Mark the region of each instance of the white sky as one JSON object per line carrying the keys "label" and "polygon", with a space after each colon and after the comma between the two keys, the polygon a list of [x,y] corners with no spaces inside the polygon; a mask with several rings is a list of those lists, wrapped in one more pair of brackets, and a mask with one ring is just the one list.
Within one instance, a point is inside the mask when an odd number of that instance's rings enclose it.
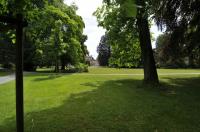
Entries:
{"label": "white sky", "polygon": [[[78,7],[77,15],[83,16],[82,17],[85,23],[84,35],[85,33],[88,37],[88,40],[84,43],[86,44],[90,54],[91,55],[95,58],[96,58],[98,54],[97,53],[96,51],[102,35],[104,35],[105,31],[103,28],[97,26],[98,24],[95,16],[92,15],[95,10],[96,12],[97,7],[100,7],[102,4],[102,0],[64,0],[66,4],[70,5],[73,2],[75,2]],[[162,33],[158,31],[156,25],[152,26],[151,31],[152,32],[154,33],[154,38],[156,38]],[[155,42],[153,42],[153,47],[155,47]]]}

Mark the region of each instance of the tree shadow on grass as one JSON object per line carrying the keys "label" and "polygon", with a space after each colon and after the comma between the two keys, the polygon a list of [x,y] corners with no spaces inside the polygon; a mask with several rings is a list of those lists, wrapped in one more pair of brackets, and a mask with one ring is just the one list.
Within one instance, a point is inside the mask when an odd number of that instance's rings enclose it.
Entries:
{"label": "tree shadow on grass", "polygon": [[46,77],[38,78],[36,78],[32,81],[42,81],[51,80],[62,77],[64,75],[58,74],[51,74],[49,75],[44,76]]}
{"label": "tree shadow on grass", "polygon": [[[178,94],[169,94],[161,90],[154,90],[146,88],[145,87],[140,80],[132,80],[128,79],[124,80],[112,80],[104,82],[88,82],[84,84],[79,84],[88,87],[92,87],[96,90],[74,94],[64,100],[62,105],[57,107],[36,112],[26,113],[25,116],[25,131],[28,132],[100,132],[124,132],[163,131],[168,132],[200,131],[200,103],[199,105],[200,98],[199,94],[200,90],[200,86],[199,84],[200,78],[190,78],[174,79],[168,78],[170,83],[165,83],[164,85],[174,90]],[[13,117],[5,120],[3,124],[0,127],[0,132],[10,132],[15,131],[15,121]]]}
{"label": "tree shadow on grass", "polygon": [[178,92],[179,93],[183,94],[187,94],[191,93],[193,95],[198,95],[199,97],[200,89],[200,77],[184,78],[177,78],[163,77],[163,79],[169,80],[169,83],[162,83],[171,88],[172,89]]}
{"label": "tree shadow on grass", "polygon": [[34,77],[36,78],[32,81],[42,81],[51,80],[65,76],[69,76],[74,74],[70,73],[66,73],[68,74],[64,73],[44,73],[32,72],[34,73],[29,73],[25,74],[25,77]]}

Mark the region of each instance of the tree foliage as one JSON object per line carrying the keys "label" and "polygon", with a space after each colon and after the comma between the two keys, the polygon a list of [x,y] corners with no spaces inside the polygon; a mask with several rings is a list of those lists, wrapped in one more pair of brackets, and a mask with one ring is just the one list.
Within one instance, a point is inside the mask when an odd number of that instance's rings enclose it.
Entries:
{"label": "tree foliage", "polygon": [[[14,0],[10,0],[10,2],[3,1],[0,3],[0,7],[2,7],[1,15],[9,16],[10,15],[14,17],[16,13],[23,13],[24,16],[28,23],[28,27],[25,28],[25,56],[25,70],[34,70],[36,66],[50,66],[55,65],[56,69],[54,70],[58,71],[59,65],[62,65],[62,69],[65,70],[65,67],[70,64],[73,65],[78,65],[81,63],[85,63],[85,57],[87,53],[87,48],[84,44],[87,38],[83,33],[83,29],[85,26],[83,21],[81,17],[76,14],[76,10],[75,5],[69,6],[64,4],[62,0],[44,0],[40,1],[36,0],[28,0],[20,1],[23,3],[16,4]],[[15,9],[17,10],[10,10]]]}
{"label": "tree foliage", "polygon": [[[128,60],[128,62],[133,61],[137,61],[136,65],[135,66],[139,65],[138,53],[140,52],[132,53],[132,54],[131,58],[127,53],[127,49],[130,48],[128,51],[133,51],[133,52],[137,51],[132,48],[141,49],[141,59],[143,63],[144,71],[144,81],[147,83],[158,83],[158,77],[156,69],[155,62],[153,55],[153,52],[151,44],[151,39],[148,19],[150,15],[148,12],[149,10],[149,1],[147,0],[140,0],[136,1],[132,0],[105,0],[103,6],[96,11],[95,14],[97,17],[100,26],[104,27],[107,31],[108,36],[111,37],[111,41],[114,45],[119,47],[123,47],[124,51],[118,53],[122,56],[123,56],[127,56],[126,60]],[[126,64],[126,61],[122,61],[123,60],[118,59],[118,64],[123,65],[128,67],[132,67],[132,65]],[[134,42],[137,45],[139,41],[140,48],[132,46]],[[124,60],[124,57],[122,59]]]}
{"label": "tree foliage", "polygon": [[175,48],[179,48],[177,49],[171,47],[171,42],[170,40],[171,34],[167,33],[165,33],[161,35],[157,38],[156,45],[156,50],[157,56],[156,54],[157,60],[157,62],[158,66],[163,67],[170,67],[172,68],[175,67],[173,68],[177,67],[175,68],[181,67],[185,67],[184,60],[184,55],[182,51],[183,51],[183,47],[180,45]]}
{"label": "tree foliage", "polygon": [[175,52],[171,54],[174,59],[173,63],[177,63],[176,60],[180,60],[184,58],[184,57],[188,57],[189,59],[189,66],[192,67],[199,67],[200,65],[199,57],[200,43],[200,38],[198,37],[200,34],[200,10],[199,5],[200,7],[200,1],[198,0],[189,1],[185,0],[174,0],[168,1],[170,0],[163,1],[165,0],[159,0],[154,5],[154,10],[155,14],[154,17],[157,22],[157,25],[162,29],[164,26],[166,29],[166,33],[171,35],[170,36],[168,45],[169,49],[168,52]]}
{"label": "tree foliage", "polygon": [[3,67],[7,68],[11,68],[12,64],[11,61],[12,63],[15,59],[14,53],[15,49],[14,41],[15,35],[14,35],[12,30],[7,31],[9,32],[3,33],[1,31],[0,36],[0,62],[2,62],[1,65],[2,63]]}
{"label": "tree foliage", "polygon": [[120,8],[120,4],[113,2],[114,3],[109,3],[109,6],[105,4],[94,13],[96,16],[100,26],[101,26],[106,29],[107,42],[111,49],[111,56],[109,62],[109,66],[114,67],[124,67],[128,68],[132,67],[136,67],[140,66],[141,59],[139,43],[138,42],[138,34],[136,30],[136,24],[135,26],[136,19],[131,17],[126,17],[127,14],[124,8]]}
{"label": "tree foliage", "polygon": [[109,60],[111,53],[110,45],[107,43],[107,38],[104,34],[104,36],[102,36],[99,44],[97,48],[98,55],[97,59],[99,63],[100,66],[108,66],[109,64]]}

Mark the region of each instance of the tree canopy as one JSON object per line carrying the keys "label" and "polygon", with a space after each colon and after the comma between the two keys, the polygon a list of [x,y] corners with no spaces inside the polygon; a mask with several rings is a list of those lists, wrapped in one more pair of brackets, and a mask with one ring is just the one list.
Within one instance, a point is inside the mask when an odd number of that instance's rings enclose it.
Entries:
{"label": "tree canopy", "polygon": [[[122,58],[118,57],[117,63],[122,67],[138,67],[140,64],[140,60],[142,60],[144,69],[144,81],[148,83],[149,82],[158,83],[158,78],[156,69],[155,65],[155,61],[153,56],[153,52],[151,44],[151,38],[148,19],[150,15],[148,12],[149,10],[149,2],[146,0],[137,1],[131,0],[105,0],[101,8],[98,8],[96,12],[94,13],[97,17],[100,26],[106,29],[108,35],[110,40],[109,40],[113,47],[116,47],[116,54],[119,54]],[[119,48],[121,51],[117,51]],[[139,46],[137,46],[140,45],[140,49]]]}
{"label": "tree canopy", "polygon": [[107,42],[107,40],[108,40],[106,36],[104,36],[106,35],[102,36],[99,44],[97,48],[98,55],[97,59],[99,63],[100,66],[108,66],[109,64],[109,59],[111,54],[111,50],[110,46]]}
{"label": "tree canopy", "polygon": [[[58,71],[58,66],[62,64],[62,70],[65,70],[65,66],[69,65],[80,65],[80,63],[85,63],[85,57],[88,53],[87,48],[84,44],[87,38],[83,33],[83,30],[85,26],[83,21],[81,17],[76,14],[76,9],[75,5],[69,6],[65,4],[62,0],[53,0],[49,1],[45,0],[41,1],[36,0],[32,1],[27,0],[21,1],[21,3],[16,4],[16,1],[13,0],[9,1],[1,1],[0,5],[1,9],[1,15],[12,16],[14,17],[17,13],[23,13],[24,17],[28,23],[28,27],[24,29],[25,43],[25,47],[24,66],[25,70],[35,70],[36,66],[50,66],[54,65],[56,66],[55,70]],[[14,45],[14,42],[10,43],[10,45]],[[7,30],[6,32],[2,34],[8,34]],[[3,22],[1,25],[5,25]],[[12,60],[9,61],[12,62]]]}
{"label": "tree canopy", "polygon": [[169,37],[167,45],[168,45],[168,49],[164,50],[167,52],[171,52],[172,63],[179,65],[184,65],[183,63],[183,59],[187,57],[189,58],[189,66],[192,67],[199,67],[200,65],[199,57],[200,45],[200,38],[198,37],[200,34],[200,11],[199,7],[200,5],[200,1],[198,0],[189,1],[185,0],[180,0],[178,1],[174,0],[168,1],[170,0],[162,1],[164,0],[160,0],[156,2],[154,2],[154,17],[156,21],[161,30],[163,27],[166,28],[166,33]]}

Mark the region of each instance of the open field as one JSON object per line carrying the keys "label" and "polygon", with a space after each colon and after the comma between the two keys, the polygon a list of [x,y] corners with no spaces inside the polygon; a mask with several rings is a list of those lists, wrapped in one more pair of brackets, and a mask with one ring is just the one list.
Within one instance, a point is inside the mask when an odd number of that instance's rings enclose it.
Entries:
{"label": "open field", "polygon": [[[90,71],[89,73],[100,74],[113,74],[111,73],[116,74],[143,74],[143,69],[128,69],[120,68],[122,69],[118,68],[99,68],[102,70],[97,70],[97,68],[93,67],[92,68],[91,66]],[[200,73],[200,69],[158,69],[158,73],[160,74],[161,73],[169,74],[167,73]]]}
{"label": "open field", "polygon": [[[179,74],[171,76],[167,75],[160,76],[161,86],[149,86],[142,84],[142,80],[143,76],[135,76],[134,74],[142,74],[142,70],[113,69],[103,68],[90,68],[90,72],[81,74],[66,74],[42,73],[30,74],[25,76],[25,128],[26,132],[66,132],[70,131],[81,132],[144,132],[193,132],[200,131],[200,74],[187,74],[183,75]],[[15,91],[14,86],[15,82],[12,81],[8,83],[0,85],[0,132],[15,132]],[[200,73],[200,70],[179,70],[162,69],[158,70],[160,74],[171,73]],[[121,75],[119,74],[131,74],[133,75]],[[103,74],[96,76],[94,74]],[[160,90],[163,88],[168,90]],[[104,74],[110,74],[109,76]]]}

